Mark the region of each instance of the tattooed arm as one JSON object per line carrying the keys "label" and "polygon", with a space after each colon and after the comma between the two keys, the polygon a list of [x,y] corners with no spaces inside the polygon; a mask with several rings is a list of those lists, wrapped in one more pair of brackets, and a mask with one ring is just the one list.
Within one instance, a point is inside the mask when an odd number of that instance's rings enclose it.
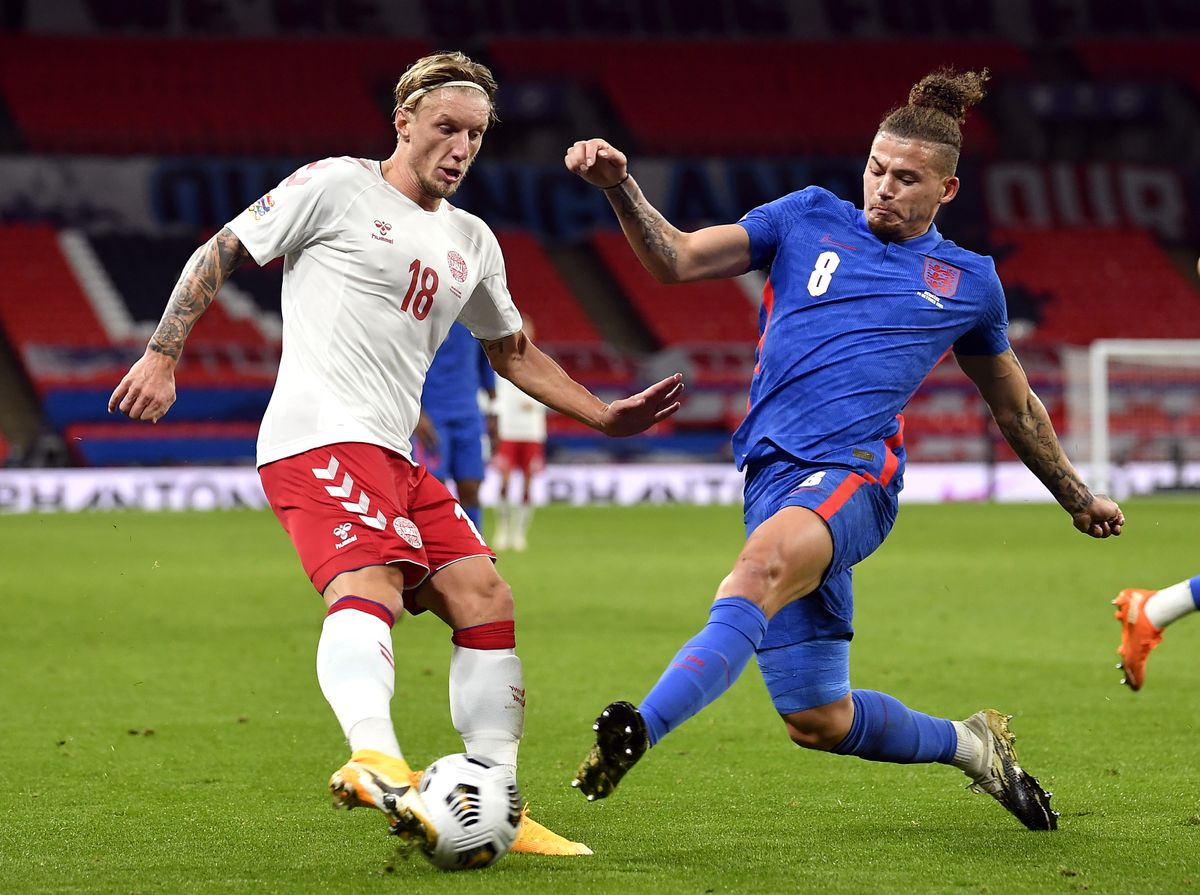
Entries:
{"label": "tattooed arm", "polygon": [[1093,494],[1070,462],[1062,448],[1045,407],[1030,387],[1025,373],[1013,351],[1009,350],[995,357],[956,355],[960,366],[976,385],[991,411],[1001,432],[1016,454],[1047,488],[1063,508],[1071,515],[1076,528],[1094,537],[1106,537],[1120,533],[1125,519],[1116,503],[1103,495]]}
{"label": "tattooed arm", "polygon": [[208,307],[232,272],[250,256],[236,235],[225,227],[195,251],[187,263],[170,297],[166,310],[143,355],[127,373],[109,399],[108,408],[110,413],[117,410],[133,419],[157,422],[175,401],[174,370],[192,327]]}
{"label": "tattooed arm", "polygon": [[589,183],[603,189],[618,218],[629,243],[645,267],[661,283],[678,283],[702,279],[732,277],[747,272],[751,261],[750,240],[745,228],[735,225],[720,225],[689,233],[681,231],[669,223],[646,199],[634,179],[629,174],[625,155],[604,141],[594,139],[575,143],[568,151],[564,160],[567,167]]}

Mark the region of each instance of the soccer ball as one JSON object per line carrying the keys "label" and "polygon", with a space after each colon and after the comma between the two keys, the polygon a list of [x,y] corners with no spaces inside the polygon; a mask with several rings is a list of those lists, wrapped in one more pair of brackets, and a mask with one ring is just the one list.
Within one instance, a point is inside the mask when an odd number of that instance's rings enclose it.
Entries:
{"label": "soccer ball", "polygon": [[423,851],[432,864],[447,871],[488,867],[506,854],[516,840],[521,819],[521,798],[512,772],[485,757],[460,753],[442,757],[425,769],[419,790],[438,835],[436,845]]}

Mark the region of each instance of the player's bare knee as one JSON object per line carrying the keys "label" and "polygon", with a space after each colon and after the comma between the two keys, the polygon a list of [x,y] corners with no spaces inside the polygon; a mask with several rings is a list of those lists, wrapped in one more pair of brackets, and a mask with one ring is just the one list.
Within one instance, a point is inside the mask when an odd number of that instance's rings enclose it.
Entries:
{"label": "player's bare knee", "polygon": [[840,702],[790,714],[782,718],[789,736],[793,743],[803,748],[829,752],[845,739],[853,715],[848,720]]}
{"label": "player's bare knee", "polygon": [[369,566],[364,568],[341,573],[331,581],[322,594],[327,606],[331,605],[346,596],[354,596],[373,601],[386,607],[397,620],[404,610],[403,593],[404,582],[402,570],[394,566]]}
{"label": "player's bare knee", "polygon": [[495,575],[495,578],[475,588],[465,596],[463,608],[468,610],[473,617],[480,619],[477,623],[512,620],[514,616],[514,605],[512,589],[501,577]]}
{"label": "player's bare knee", "polygon": [[733,569],[722,582],[718,590],[718,597],[727,596],[741,596],[761,605],[765,603],[771,593],[775,589],[783,574],[783,563],[754,557],[740,556]]}

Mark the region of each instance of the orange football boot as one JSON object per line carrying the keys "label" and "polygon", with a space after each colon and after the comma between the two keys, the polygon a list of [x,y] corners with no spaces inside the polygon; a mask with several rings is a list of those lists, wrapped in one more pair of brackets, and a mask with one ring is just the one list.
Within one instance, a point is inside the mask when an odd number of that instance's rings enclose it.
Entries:
{"label": "orange football boot", "polygon": [[329,782],[335,808],[373,807],[387,815],[393,834],[427,848],[431,848],[437,843],[437,833],[413,779],[414,775],[406,761],[374,750],[360,749],[352,754],[350,761],[332,775]]}
{"label": "orange football boot", "polygon": [[1112,602],[1117,608],[1114,616],[1122,625],[1122,637],[1118,651],[1122,661],[1117,667],[1123,670],[1125,675],[1122,682],[1136,692],[1143,686],[1147,659],[1150,653],[1162,641],[1162,630],[1153,626],[1143,611],[1145,604],[1157,591],[1137,589],[1124,589]]}

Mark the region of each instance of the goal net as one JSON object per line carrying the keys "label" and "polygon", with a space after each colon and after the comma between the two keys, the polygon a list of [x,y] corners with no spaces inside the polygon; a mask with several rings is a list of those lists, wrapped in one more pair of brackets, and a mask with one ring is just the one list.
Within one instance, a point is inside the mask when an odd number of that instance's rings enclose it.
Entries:
{"label": "goal net", "polygon": [[1073,348],[1063,351],[1067,449],[1074,460],[1087,468],[1087,478],[1092,488],[1122,498],[1133,494],[1192,491],[1200,494],[1200,340],[1098,340],[1085,349]]}

